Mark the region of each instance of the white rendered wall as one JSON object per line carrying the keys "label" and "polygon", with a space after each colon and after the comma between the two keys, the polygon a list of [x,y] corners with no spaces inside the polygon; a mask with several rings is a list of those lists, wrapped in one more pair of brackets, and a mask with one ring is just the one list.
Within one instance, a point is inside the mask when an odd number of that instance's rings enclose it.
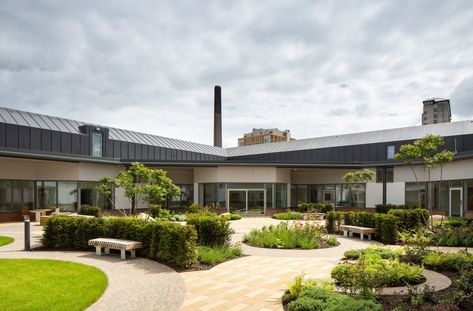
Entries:
{"label": "white rendered wall", "polygon": [[[454,161],[444,165],[443,170],[443,180],[468,179],[473,178],[473,159],[462,160]],[[415,182],[415,178],[411,168],[408,166],[399,166],[394,168],[394,182]],[[416,175],[420,181],[428,181],[427,173],[422,166],[415,166]],[[431,181],[440,180],[440,167],[431,172]]]}
{"label": "white rendered wall", "polygon": [[383,184],[381,183],[377,183],[371,182],[366,184],[366,206],[367,208],[371,208],[375,207],[375,205],[384,203],[383,202]]}
{"label": "white rendered wall", "polygon": [[277,173],[277,169],[274,167],[258,167],[246,166],[231,167],[219,166],[221,167],[197,168],[194,169],[194,182],[199,183],[211,183],[218,182],[223,183],[227,182],[244,183],[259,183],[264,182],[269,183],[280,182],[277,180],[284,179],[286,175],[282,172]]}
{"label": "white rendered wall", "polygon": [[403,182],[395,182],[393,183],[387,183],[386,186],[386,203],[389,204],[401,205],[405,204],[405,183]]}

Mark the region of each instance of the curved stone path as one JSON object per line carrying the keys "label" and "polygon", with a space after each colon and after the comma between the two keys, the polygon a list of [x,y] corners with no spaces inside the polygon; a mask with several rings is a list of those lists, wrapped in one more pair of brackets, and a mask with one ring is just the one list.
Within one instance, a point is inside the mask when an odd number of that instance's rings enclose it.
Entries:
{"label": "curved stone path", "polygon": [[[94,311],[101,311],[138,310],[142,311],[153,310],[179,310],[185,298],[185,283],[181,275],[170,268],[156,262],[141,258],[130,260],[122,261],[117,253],[109,256],[96,256],[94,252],[35,251],[27,252],[23,251],[23,237],[22,224],[0,225],[0,235],[6,235],[16,238],[13,243],[0,248],[0,258],[26,258],[51,259],[71,261],[94,266],[104,271],[108,278],[108,286],[105,292],[97,302],[90,306],[87,310]],[[38,245],[41,234],[41,227],[32,223],[33,244]]]}

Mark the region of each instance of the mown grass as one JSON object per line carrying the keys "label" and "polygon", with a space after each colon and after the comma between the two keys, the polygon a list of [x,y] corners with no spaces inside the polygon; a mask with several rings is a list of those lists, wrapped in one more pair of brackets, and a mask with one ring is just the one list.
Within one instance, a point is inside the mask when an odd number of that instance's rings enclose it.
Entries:
{"label": "mown grass", "polygon": [[237,244],[238,245],[232,245],[216,247],[198,246],[198,261],[203,264],[214,265],[230,259],[235,258],[241,256],[241,246]]}
{"label": "mown grass", "polygon": [[13,242],[14,240],[13,238],[5,236],[0,236],[0,246],[8,245],[9,244]]}
{"label": "mown grass", "polygon": [[57,311],[68,311],[83,310],[96,301],[104,292],[108,283],[106,275],[100,270],[94,267],[76,263],[56,260],[30,259],[0,259],[0,310],[19,311],[38,311],[42,310]]}

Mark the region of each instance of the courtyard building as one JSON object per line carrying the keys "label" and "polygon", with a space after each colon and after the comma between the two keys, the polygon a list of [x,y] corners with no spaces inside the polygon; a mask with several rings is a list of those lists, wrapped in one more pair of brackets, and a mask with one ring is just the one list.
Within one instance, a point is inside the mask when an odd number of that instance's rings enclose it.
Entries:
{"label": "courtyard building", "polygon": [[[375,205],[384,203],[417,205],[419,194],[424,208],[430,200],[435,213],[473,217],[473,121],[463,121],[349,134],[226,148],[191,142],[7,108],[0,108],[0,221],[21,220],[23,214],[35,209],[59,209],[63,211],[79,211],[83,205],[95,205],[111,212],[129,207],[129,202],[119,188],[115,189],[112,198],[106,198],[95,189],[103,176],[114,177],[133,162],[140,162],[150,167],[166,169],[169,177],[184,190],[179,197],[170,197],[162,204],[166,207],[184,208],[193,202],[206,205],[215,204],[221,212],[238,212],[244,215],[270,215],[305,202],[321,202],[333,204],[337,210],[373,210]],[[456,152],[454,161],[443,166],[442,175],[439,169],[433,171],[430,192],[427,186],[427,175],[422,166],[415,166],[418,183],[409,167],[393,158],[401,145],[410,143],[428,134],[442,135],[445,139],[445,149]],[[367,167],[376,173],[376,179],[365,184],[355,185],[345,183],[342,178],[347,172]]]}

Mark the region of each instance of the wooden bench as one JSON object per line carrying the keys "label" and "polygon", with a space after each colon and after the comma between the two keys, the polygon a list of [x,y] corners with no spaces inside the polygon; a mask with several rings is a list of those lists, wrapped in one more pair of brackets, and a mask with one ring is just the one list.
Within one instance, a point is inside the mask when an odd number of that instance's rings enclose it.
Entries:
{"label": "wooden bench", "polygon": [[98,238],[94,239],[88,241],[88,245],[96,247],[96,255],[101,256],[103,247],[105,250],[105,254],[109,254],[111,249],[116,249],[121,251],[121,259],[126,260],[126,251],[131,251],[131,257],[135,259],[136,255],[135,250],[141,248],[142,248],[142,242],[133,241],[117,239],[103,238]]}
{"label": "wooden bench", "polygon": [[347,237],[349,236],[352,237],[354,232],[355,233],[361,234],[360,235],[361,240],[364,240],[364,237],[365,233],[368,237],[368,240],[371,240],[371,235],[377,231],[373,228],[345,225],[341,225],[340,228],[343,232],[344,236]]}

